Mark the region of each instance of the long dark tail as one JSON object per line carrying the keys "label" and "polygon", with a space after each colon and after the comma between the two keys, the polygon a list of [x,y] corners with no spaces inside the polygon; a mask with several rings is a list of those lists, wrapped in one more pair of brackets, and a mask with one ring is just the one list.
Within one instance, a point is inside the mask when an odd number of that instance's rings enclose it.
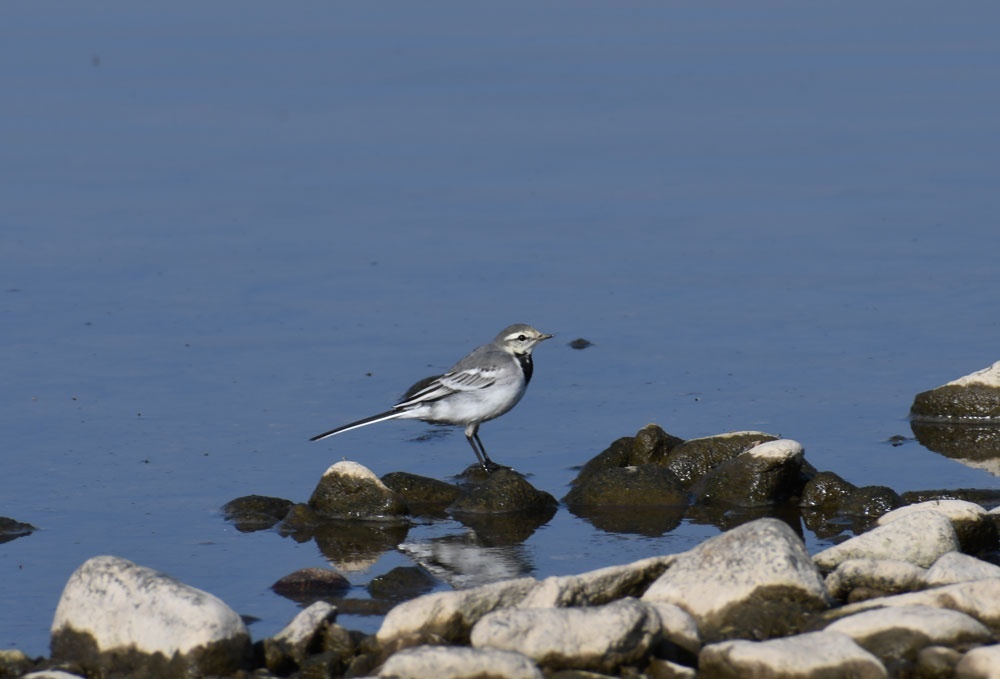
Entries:
{"label": "long dark tail", "polygon": [[407,412],[404,410],[395,409],[375,415],[363,419],[349,424],[344,425],[315,436],[309,439],[311,441],[316,441],[350,430],[379,422],[396,418],[401,416]]}

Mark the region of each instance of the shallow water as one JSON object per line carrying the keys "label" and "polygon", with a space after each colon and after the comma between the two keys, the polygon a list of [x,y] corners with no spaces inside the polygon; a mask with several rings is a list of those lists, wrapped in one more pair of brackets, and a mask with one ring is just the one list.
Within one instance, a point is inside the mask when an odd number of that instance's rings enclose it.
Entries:
{"label": "shallow water", "polygon": [[[122,556],[214,593],[243,614],[256,616],[255,638],[275,632],[298,610],[267,588],[292,570],[329,563],[317,547],[268,533],[238,533],[218,511],[233,497],[255,493],[305,500],[327,465],[346,457],[382,473],[399,470],[445,478],[473,461],[464,437],[415,423],[386,423],[310,444],[313,433],[385,409],[414,380],[445,368],[510,322],[527,322],[558,337],[537,350],[535,377],[522,405],[480,432],[493,458],[528,473],[534,485],[562,498],[577,467],[613,440],[654,421],[681,438],[754,428],[802,441],[809,461],[857,483],[914,488],[998,487],[995,477],[909,443],[893,448],[888,437],[911,434],[906,416],[914,394],[997,361],[1000,119],[998,6],[980,1],[942,12],[935,2],[892,2],[879,8],[726,3],[507,3],[502,9],[459,3],[305,3],[289,8],[255,1],[207,6],[183,3],[152,9],[108,2],[99,13],[57,3],[8,6],[0,30],[0,76],[4,85],[0,315],[4,449],[0,512],[41,529],[0,548],[0,644],[42,655],[60,589],[76,566],[97,553]],[[346,573],[359,590],[372,578],[430,552],[484,578],[571,573],[689,547],[718,529],[686,521],[663,535],[607,533],[562,510],[518,545],[470,552],[468,530],[452,521],[411,528],[404,545]],[[348,616],[347,626],[375,630],[378,619]],[[595,343],[583,351],[567,346],[579,336]]]}

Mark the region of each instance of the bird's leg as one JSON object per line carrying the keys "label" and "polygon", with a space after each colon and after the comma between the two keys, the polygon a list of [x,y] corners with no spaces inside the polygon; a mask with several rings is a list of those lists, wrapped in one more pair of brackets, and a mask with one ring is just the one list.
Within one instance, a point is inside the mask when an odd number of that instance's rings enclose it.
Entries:
{"label": "bird's leg", "polygon": [[473,439],[470,439],[470,443],[474,439],[475,444],[479,444],[478,445],[478,449],[482,456],[480,460],[482,467],[487,473],[503,469],[511,469],[509,467],[495,463],[489,457],[478,435],[478,431],[473,434]]}
{"label": "bird's leg", "polygon": [[477,459],[482,467],[486,472],[490,471],[486,461],[484,461],[483,457],[473,438],[467,435],[467,439],[472,447]]}

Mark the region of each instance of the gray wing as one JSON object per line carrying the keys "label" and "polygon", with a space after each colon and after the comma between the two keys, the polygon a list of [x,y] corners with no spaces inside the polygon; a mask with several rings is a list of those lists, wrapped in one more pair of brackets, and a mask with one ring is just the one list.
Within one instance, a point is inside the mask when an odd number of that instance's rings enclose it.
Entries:
{"label": "gray wing", "polygon": [[396,404],[393,408],[405,408],[427,402],[434,401],[459,391],[473,391],[492,386],[503,369],[500,361],[490,360],[489,352],[480,348],[459,362],[443,375],[435,378],[427,378],[412,386],[402,401]]}

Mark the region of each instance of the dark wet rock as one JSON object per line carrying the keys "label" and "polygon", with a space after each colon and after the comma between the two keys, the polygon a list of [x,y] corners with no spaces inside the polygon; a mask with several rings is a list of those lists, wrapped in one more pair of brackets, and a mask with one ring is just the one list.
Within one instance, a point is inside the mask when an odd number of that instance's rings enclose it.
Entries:
{"label": "dark wet rock", "polygon": [[589,474],[575,485],[562,500],[572,510],[582,507],[637,507],[660,506],[686,506],[688,502],[687,494],[674,473],[667,468],[649,464],[636,466],[612,467]]}
{"label": "dark wet rock", "polygon": [[608,469],[637,466],[648,464],[664,464],[670,451],[682,444],[683,440],[669,434],[656,424],[648,424],[634,436],[618,438],[609,447],[587,462],[572,483],[576,485],[584,482],[590,476]]}
{"label": "dark wet rock", "polygon": [[404,498],[411,511],[415,514],[441,512],[450,505],[459,497],[461,490],[459,486],[435,479],[403,472],[393,472],[382,477],[381,481],[390,489]]}
{"label": "dark wet rock", "polygon": [[437,583],[436,579],[422,567],[396,567],[386,573],[373,578],[367,586],[367,590],[373,598],[396,602],[408,600],[427,593],[434,589]]}
{"label": "dark wet rock", "polygon": [[322,640],[327,629],[336,621],[337,608],[325,602],[316,602],[300,612],[286,627],[272,637],[262,640],[259,645],[259,651],[263,656],[264,665],[270,671],[280,675],[287,675],[299,669],[309,656],[320,651]]}
{"label": "dark wet rock", "polygon": [[802,507],[825,507],[836,508],[844,498],[858,488],[833,472],[824,471],[818,473],[806,482],[802,490],[800,503]]}
{"label": "dark wet rock", "polygon": [[610,672],[618,670],[622,665],[635,664],[645,659],[661,638],[661,620],[653,607],[635,598],[626,597],[605,605],[561,608],[510,608],[491,612],[477,622],[471,632],[471,645],[476,648],[491,648],[514,651],[529,657],[544,669],[580,669]]}
{"label": "dark wet rock", "polygon": [[30,524],[17,521],[13,519],[5,517],[0,517],[0,544],[28,535],[38,529]]}
{"label": "dark wet rock", "polygon": [[768,505],[782,502],[800,494],[802,489],[801,465],[803,457],[803,447],[795,441],[785,439],[764,442],[734,458],[724,461],[708,472],[691,487],[697,502],[734,505],[747,507]]}
{"label": "dark wet rock", "polygon": [[227,675],[251,665],[251,647],[249,635],[239,615],[211,594],[183,584],[163,574],[117,557],[103,556],[90,559],[75,571],[65,587],[54,617],[51,644],[53,660],[76,662],[92,675],[127,674],[131,676],[162,677]]}
{"label": "dark wet rock", "polygon": [[971,467],[985,469],[996,475],[1000,469],[1000,419],[986,422],[963,421],[959,422],[911,420],[910,425],[918,442],[928,449]]}
{"label": "dark wet rock", "polygon": [[868,517],[875,519],[904,504],[899,496],[893,489],[883,486],[863,486],[856,489],[841,499],[839,509],[842,514],[857,517]]}
{"label": "dark wet rock", "polygon": [[950,382],[934,389],[917,394],[911,407],[911,417],[921,419],[937,419],[944,418],[977,419],[989,418],[1000,419],[1000,360],[989,367]]}
{"label": "dark wet rock", "polygon": [[340,596],[347,592],[351,587],[350,582],[342,575],[335,570],[318,568],[304,568],[289,574],[276,581],[271,587],[274,592],[286,598],[300,602],[311,602],[321,598]]}
{"label": "dark wet rock", "polygon": [[933,500],[962,500],[975,503],[987,509],[1000,506],[1000,489],[942,489],[938,490],[925,490],[907,491],[900,494],[903,503],[908,505]]}
{"label": "dark wet rock", "polygon": [[823,580],[808,554],[802,541],[784,522],[773,519],[761,519],[741,526],[704,542],[688,552],[678,555],[670,566],[641,598],[646,601],[675,604],[690,613],[696,620],[703,639],[708,642],[737,637],[762,639],[789,634],[801,629],[810,613],[827,608],[829,601]]}
{"label": "dark wet rock", "polygon": [[741,454],[761,443],[778,440],[777,436],[755,431],[741,431],[688,440],[671,449],[665,463],[667,467],[673,471],[685,486],[689,486],[720,464]]}
{"label": "dark wet rock", "polygon": [[324,474],[309,500],[308,504],[315,512],[325,518],[376,520],[400,520],[408,514],[408,508],[404,499],[386,486],[375,474],[365,467],[355,462],[341,461],[331,466]]}
{"label": "dark wet rock", "polygon": [[222,509],[225,519],[233,524],[241,532],[250,532],[269,529],[275,525],[286,516],[293,503],[286,499],[256,495],[249,495],[232,500],[224,505]]}
{"label": "dark wet rock", "polygon": [[535,488],[520,474],[510,469],[503,468],[484,475],[481,481],[469,483],[463,486],[461,495],[448,509],[453,514],[469,513],[478,514],[527,512],[543,510],[556,507],[558,503],[550,494]]}

